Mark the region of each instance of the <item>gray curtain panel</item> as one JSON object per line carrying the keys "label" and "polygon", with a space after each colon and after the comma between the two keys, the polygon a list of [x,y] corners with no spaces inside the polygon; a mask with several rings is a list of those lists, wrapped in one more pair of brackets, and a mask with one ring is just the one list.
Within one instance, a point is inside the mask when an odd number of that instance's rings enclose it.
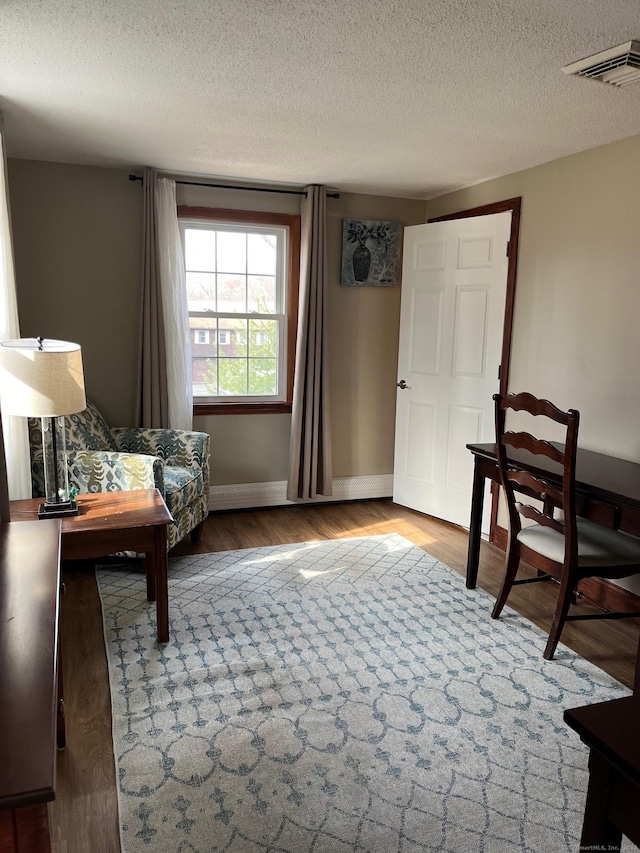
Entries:
{"label": "gray curtain panel", "polygon": [[291,431],[287,499],[294,501],[312,500],[319,495],[332,495],[332,472],[329,409],[326,317],[327,311],[326,204],[326,188],[321,186],[308,186],[301,210],[301,245],[299,306]]}
{"label": "gray curtain panel", "polygon": [[150,428],[169,428],[169,413],[164,328],[158,258],[158,235],[156,211],[156,187],[158,176],[154,169],[145,169],[143,179],[143,255],[139,366],[138,380],[139,426]]}

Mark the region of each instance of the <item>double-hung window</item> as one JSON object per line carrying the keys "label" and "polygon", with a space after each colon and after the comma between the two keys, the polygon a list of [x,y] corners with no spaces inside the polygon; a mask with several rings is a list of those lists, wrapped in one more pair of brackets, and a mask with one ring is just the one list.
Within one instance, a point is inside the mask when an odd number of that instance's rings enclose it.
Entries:
{"label": "double-hung window", "polygon": [[197,414],[231,412],[290,411],[291,405],[299,263],[299,216],[201,208],[178,207],[184,251],[191,345],[194,410]]}

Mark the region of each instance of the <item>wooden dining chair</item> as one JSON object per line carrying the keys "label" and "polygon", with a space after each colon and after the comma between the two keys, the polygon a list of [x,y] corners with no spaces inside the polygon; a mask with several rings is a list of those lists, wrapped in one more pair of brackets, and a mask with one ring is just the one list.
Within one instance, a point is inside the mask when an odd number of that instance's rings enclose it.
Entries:
{"label": "wooden dining chair", "polygon": [[[497,451],[502,484],[504,488],[509,516],[509,532],[504,578],[491,616],[498,619],[514,584],[553,579],[559,580],[560,586],[555,611],[544,654],[545,659],[551,659],[556,649],[565,621],[604,618],[640,617],[640,613],[569,614],[570,605],[580,580],[589,576],[616,579],[640,573],[640,539],[599,525],[576,515],[575,476],[579,415],[575,410],[562,411],[550,402],[525,393],[494,396]],[[506,415],[508,411],[529,413],[532,424],[546,424],[548,433],[550,421],[562,425],[564,434],[561,443],[538,438],[528,431],[505,431]],[[509,462],[509,449],[525,451],[532,455],[526,470]],[[515,580],[520,561],[533,564],[542,571],[537,576]]]}

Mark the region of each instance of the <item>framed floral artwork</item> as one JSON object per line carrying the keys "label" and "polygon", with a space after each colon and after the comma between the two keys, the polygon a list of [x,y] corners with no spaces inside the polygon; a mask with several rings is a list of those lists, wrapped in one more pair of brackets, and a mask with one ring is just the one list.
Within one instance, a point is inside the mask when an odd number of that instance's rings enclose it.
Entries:
{"label": "framed floral artwork", "polygon": [[343,219],[342,242],[341,284],[356,286],[392,286],[398,283],[401,227],[401,222],[388,222],[372,220]]}

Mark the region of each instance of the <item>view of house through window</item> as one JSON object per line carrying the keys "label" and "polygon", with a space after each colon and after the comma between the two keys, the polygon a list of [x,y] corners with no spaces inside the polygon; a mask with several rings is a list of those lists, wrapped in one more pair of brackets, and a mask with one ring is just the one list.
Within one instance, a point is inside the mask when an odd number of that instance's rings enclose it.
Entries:
{"label": "view of house through window", "polygon": [[287,311],[288,227],[240,222],[206,221],[181,219],[186,271],[186,280],[192,355],[193,400],[203,402],[282,401],[287,399]]}

